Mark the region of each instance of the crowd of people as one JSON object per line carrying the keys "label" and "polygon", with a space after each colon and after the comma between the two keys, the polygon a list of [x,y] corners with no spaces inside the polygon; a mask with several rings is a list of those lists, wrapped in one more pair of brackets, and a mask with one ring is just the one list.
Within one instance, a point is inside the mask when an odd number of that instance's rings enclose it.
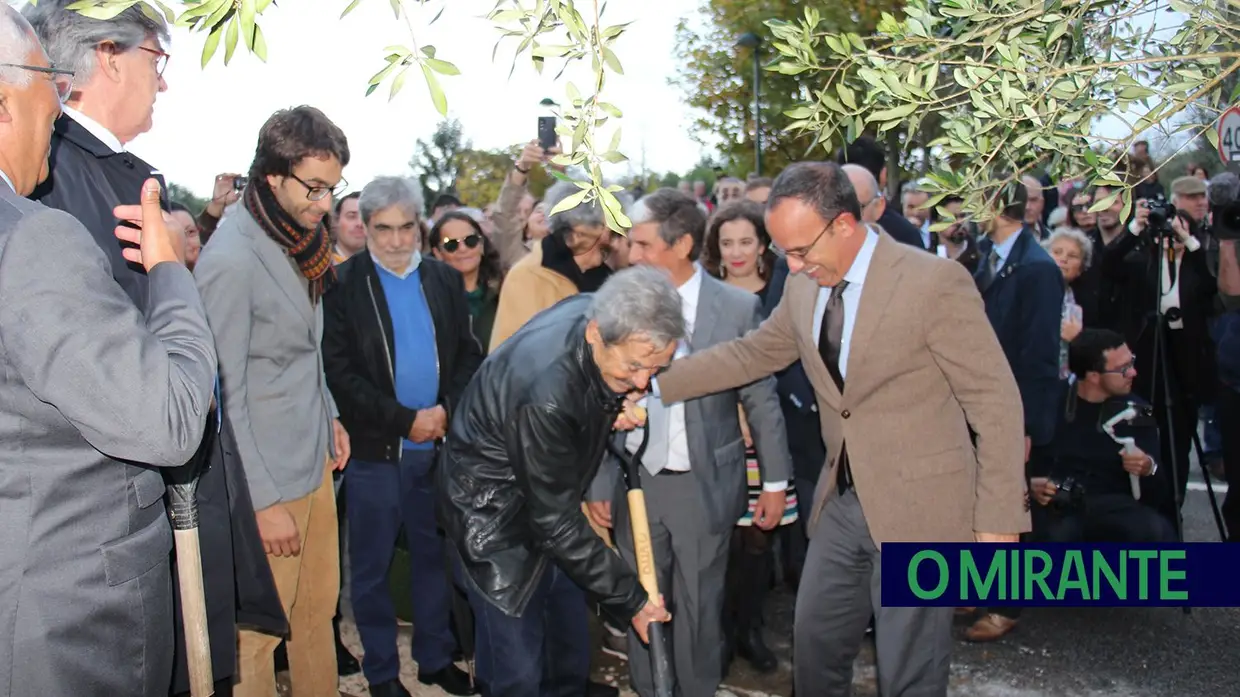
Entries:
{"label": "crowd of people", "polygon": [[[417,680],[457,696],[614,695],[589,675],[597,648],[627,659],[634,690],[653,696],[649,624],[665,622],[677,694],[713,696],[736,659],[769,673],[779,664],[764,637],[764,608],[777,564],[795,587],[794,690],[801,695],[847,695],[861,641],[873,634],[882,694],[947,694],[954,613],[975,616],[967,640],[998,641],[1018,626],[1017,608],[893,608],[880,605],[879,561],[883,542],[1175,542],[1199,425],[1204,466],[1230,482],[1222,513],[1233,542],[1240,539],[1240,340],[1236,248],[1240,179],[1193,168],[1171,182],[1169,202],[1146,148],[1126,157],[1131,189],[1032,177],[985,193],[992,215],[975,224],[954,197],[936,202],[913,180],[889,206],[888,155],[875,139],[860,136],[828,161],[791,164],[774,178],[730,178],[618,195],[633,227],[615,233],[597,202],[556,210],[578,187],[563,181],[534,196],[529,174],[557,154],[532,140],[511,166],[496,201],[462,201],[448,191],[428,203],[414,179],[385,176],[350,185],[348,135],[313,106],[276,111],[261,128],[248,172],[219,174],[203,211],[168,201],[159,174],[124,146],[151,127],[154,101],[165,85],[167,25],[135,6],[102,20],[69,9],[70,0],[0,10],[0,358],[4,366],[0,472],[0,695],[189,695],[190,669],[165,488],[194,474],[214,693],[271,697],[284,664],[296,697],[337,696],[339,675],[362,671],[374,697],[403,696],[390,572],[398,547],[406,551]],[[660,594],[653,597],[639,580],[634,518],[646,520]],[[340,642],[342,573],[364,652],[359,662]],[[618,460],[640,452],[644,515],[637,514]],[[592,614],[606,630],[599,648],[588,631]]]}

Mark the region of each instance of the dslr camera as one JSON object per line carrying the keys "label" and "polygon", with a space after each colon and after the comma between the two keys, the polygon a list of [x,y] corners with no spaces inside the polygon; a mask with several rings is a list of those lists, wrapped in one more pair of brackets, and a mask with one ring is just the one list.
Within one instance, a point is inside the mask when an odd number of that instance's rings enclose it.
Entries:
{"label": "dslr camera", "polygon": [[1056,486],[1056,491],[1051,501],[1051,505],[1060,509],[1069,509],[1083,507],[1085,492],[1085,485],[1073,476],[1061,477],[1049,477],[1049,482]]}
{"label": "dslr camera", "polygon": [[1150,211],[1146,229],[1151,239],[1170,238],[1174,239],[1175,235],[1170,223],[1178,214],[1177,208],[1160,196],[1146,201],[1146,208]]}

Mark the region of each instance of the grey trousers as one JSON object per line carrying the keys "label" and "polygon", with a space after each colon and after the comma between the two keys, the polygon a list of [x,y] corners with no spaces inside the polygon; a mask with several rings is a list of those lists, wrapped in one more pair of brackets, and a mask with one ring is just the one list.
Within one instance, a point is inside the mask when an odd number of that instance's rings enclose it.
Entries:
{"label": "grey trousers", "polygon": [[880,554],[873,541],[854,489],[828,500],[811,537],[796,604],[794,627],[794,657],[795,691],[798,697],[847,697],[852,694],[853,664],[858,655],[871,614],[875,616],[875,636],[879,693],[881,697],[946,697],[949,679],[953,608],[884,608],[881,604]]}
{"label": "grey trousers", "polygon": [[[731,527],[721,533],[709,530],[700,507],[693,504],[701,495],[694,473],[650,475],[643,470],[642,485],[645,495],[659,587],[672,618],[665,635],[669,638],[676,697],[713,697],[723,678],[723,637],[722,618]],[[648,649],[630,626],[628,662],[632,687],[642,697],[650,697],[655,693]],[[613,504],[613,524],[620,553],[632,568],[636,567],[627,501],[621,490]]]}

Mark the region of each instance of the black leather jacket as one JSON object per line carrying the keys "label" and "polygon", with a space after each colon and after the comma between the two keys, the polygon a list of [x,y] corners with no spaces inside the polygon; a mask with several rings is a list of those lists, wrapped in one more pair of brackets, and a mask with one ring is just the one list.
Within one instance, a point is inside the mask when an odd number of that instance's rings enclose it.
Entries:
{"label": "black leather jacket", "polygon": [[487,358],[466,389],[453,416],[437,469],[438,514],[474,586],[506,615],[521,616],[548,563],[555,563],[617,620],[630,621],[648,599],[634,571],[592,531],[582,509],[584,493],[597,472],[622,398],[605,384],[585,339],[586,311],[593,296],[580,293],[535,316]]}

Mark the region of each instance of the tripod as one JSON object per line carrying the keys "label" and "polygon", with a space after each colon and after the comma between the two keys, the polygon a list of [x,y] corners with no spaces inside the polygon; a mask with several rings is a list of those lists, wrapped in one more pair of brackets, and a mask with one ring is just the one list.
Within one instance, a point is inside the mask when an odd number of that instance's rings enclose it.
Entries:
{"label": "tripod", "polygon": [[[1149,315],[1154,318],[1154,334],[1151,382],[1151,402],[1157,404],[1156,394],[1161,387],[1165,423],[1167,429],[1166,438],[1171,445],[1168,451],[1170,455],[1168,465],[1170,469],[1176,533],[1180,542],[1184,541],[1182,507],[1187,494],[1181,496],[1180,477],[1188,475],[1179,462],[1179,449],[1176,434],[1176,419],[1177,393],[1173,388],[1173,362],[1168,359],[1169,352],[1166,335],[1168,320],[1163,315],[1161,308],[1161,297],[1171,289],[1163,289],[1163,277],[1169,277],[1168,265],[1174,263],[1170,230],[1157,231],[1154,238],[1157,255],[1157,278],[1153,312]],[[1226,533],[1196,426],[1198,416],[1194,412],[1191,419],[1191,444],[1195,450],[1205,483],[1210,505],[1221,540],[1226,540]]]}

